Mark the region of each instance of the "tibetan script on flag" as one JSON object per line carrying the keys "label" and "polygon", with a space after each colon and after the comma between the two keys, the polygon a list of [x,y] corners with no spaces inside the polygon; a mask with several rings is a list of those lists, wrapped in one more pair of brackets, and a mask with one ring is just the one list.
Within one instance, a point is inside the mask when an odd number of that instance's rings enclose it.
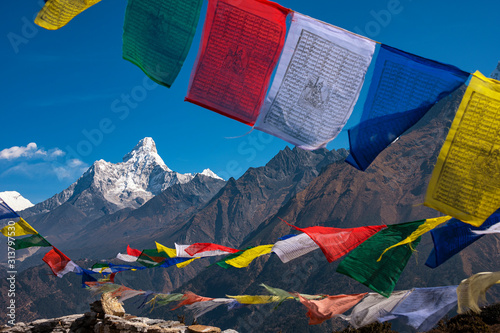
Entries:
{"label": "tibetan script on flag", "polygon": [[294,12],[293,19],[281,59],[272,86],[263,106],[257,126],[258,129],[281,138],[304,149],[313,150],[324,146],[339,134],[351,114],[360,92],[367,69],[371,61],[375,47],[375,43],[362,37]]}
{"label": "tibetan script on flag", "polygon": [[56,30],[64,26],[76,16],[85,10],[101,1],[99,0],[88,0],[84,1],[78,0],[48,0],[38,14],[34,22],[41,27],[50,30]]}
{"label": "tibetan script on flag", "polygon": [[350,154],[345,161],[358,169],[365,170],[381,151],[387,147],[398,137],[420,120],[433,105],[454,91],[467,80],[470,74],[453,66],[420,57],[382,44],[378,54],[375,67],[360,123],[349,130]]}
{"label": "tibetan script on flag", "polygon": [[460,105],[445,142],[441,150],[428,187],[425,201],[425,205],[452,216],[462,221],[479,227],[484,221],[500,207],[500,82],[492,79],[487,78],[477,71],[472,78]]}
{"label": "tibetan script on flag", "polygon": [[203,0],[171,0],[167,1],[155,0],[129,0],[125,16],[123,39],[123,58],[133,63],[143,70],[151,79],[159,84],[170,87],[179,73],[190,48],[197,26]]}
{"label": "tibetan script on flag", "polygon": [[283,46],[286,32],[286,17],[289,10],[275,3],[264,0],[248,0],[244,1],[230,0],[209,0],[203,35],[196,65],[194,67],[186,100],[249,125],[254,125],[265,96],[272,72],[276,64]]}

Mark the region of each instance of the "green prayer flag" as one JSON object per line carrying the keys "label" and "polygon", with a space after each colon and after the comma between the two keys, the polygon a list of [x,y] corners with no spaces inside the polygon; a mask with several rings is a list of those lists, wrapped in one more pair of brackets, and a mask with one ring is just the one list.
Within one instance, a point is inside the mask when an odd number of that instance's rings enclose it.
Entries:
{"label": "green prayer flag", "polygon": [[29,237],[24,238],[15,240],[15,244],[12,247],[16,250],[18,250],[31,247],[48,247],[52,246],[45,238],[38,234],[36,234]]}
{"label": "green prayer flag", "polygon": [[137,262],[148,268],[156,267],[161,265],[165,260],[166,259],[171,258],[164,252],[159,252],[155,249],[145,249],[145,251],[144,249],[139,257],[138,256]]}
{"label": "green prayer flag", "polygon": [[377,261],[383,251],[388,247],[398,243],[405,239],[415,231],[425,220],[416,221],[387,226],[387,228],[380,231],[368,239],[347,255],[337,268],[337,272],[344,274],[354,279],[386,297],[390,296],[403,270],[412,254],[414,248],[420,243],[421,236],[411,243],[393,248],[382,257],[381,261]]}
{"label": "green prayer flag", "polygon": [[197,26],[203,0],[128,0],[123,29],[123,58],[133,63],[143,70],[146,75],[159,84],[170,87],[177,76],[189,51]]}

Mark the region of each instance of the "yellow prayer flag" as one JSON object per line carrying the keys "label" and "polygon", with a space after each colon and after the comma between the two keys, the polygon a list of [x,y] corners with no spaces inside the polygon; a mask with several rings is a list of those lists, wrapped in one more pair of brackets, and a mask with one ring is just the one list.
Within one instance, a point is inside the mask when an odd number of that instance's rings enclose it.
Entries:
{"label": "yellow prayer flag", "polygon": [[[156,243],[157,251],[160,252],[164,252],[171,258],[175,258],[177,254],[175,249],[169,248],[157,242],[154,243]],[[199,259],[198,257],[187,261],[176,264],[176,265],[178,268],[182,268],[188,265],[194,261],[192,260]]]}
{"label": "yellow prayer flag", "polygon": [[171,258],[177,257],[176,256],[176,250],[171,248],[169,248],[157,242],[154,243],[156,243],[157,251],[160,252],[164,252]]}
{"label": "yellow prayer flag", "polygon": [[4,236],[9,237],[14,237],[27,235],[32,234],[38,234],[38,232],[27,223],[24,219],[20,218],[19,217],[19,221],[13,224],[9,224],[0,230],[0,231]]}
{"label": "yellow prayer flag", "polygon": [[445,216],[441,217],[434,218],[426,219],[424,223],[419,226],[413,233],[403,240],[385,249],[378,259],[377,262],[381,261],[382,257],[386,252],[395,247],[410,243],[414,241],[419,237],[431,230],[435,228],[439,225],[446,222],[452,218],[451,216]]}
{"label": "yellow prayer flag", "polygon": [[77,15],[100,1],[101,0],[48,0],[38,14],[34,22],[41,27],[50,30],[56,30],[64,26]]}
{"label": "yellow prayer flag", "polygon": [[439,155],[426,194],[425,205],[475,226],[479,226],[500,207],[500,81],[487,78],[478,71],[472,77]]}
{"label": "yellow prayer flag", "polygon": [[235,296],[225,295],[228,297],[237,300],[239,303],[244,304],[264,304],[283,301],[282,300],[282,298],[278,296],[266,295],[243,295]]}
{"label": "yellow prayer flag", "polygon": [[234,267],[239,268],[247,267],[253,260],[260,256],[270,253],[274,244],[268,245],[263,245],[251,248],[245,251],[240,255],[232,259],[225,261],[228,264]]}

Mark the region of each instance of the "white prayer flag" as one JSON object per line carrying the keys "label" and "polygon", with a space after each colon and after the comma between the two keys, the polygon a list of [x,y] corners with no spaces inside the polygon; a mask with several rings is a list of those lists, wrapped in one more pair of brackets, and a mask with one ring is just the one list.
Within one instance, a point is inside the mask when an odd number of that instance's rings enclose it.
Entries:
{"label": "white prayer flag", "polygon": [[491,226],[487,229],[483,230],[470,230],[474,233],[480,235],[489,234],[500,233],[500,223],[498,223]]}
{"label": "white prayer flag", "polygon": [[276,242],[272,248],[272,252],[276,253],[283,263],[286,263],[319,248],[319,247],[305,232],[296,236],[283,240]]}
{"label": "white prayer flag", "polygon": [[304,149],[313,150],[323,147],[340,133],[351,114],[362,87],[367,69],[372,59],[376,43],[360,36],[298,13],[294,12],[292,21],[274,80],[260,113],[256,128],[281,138]]}

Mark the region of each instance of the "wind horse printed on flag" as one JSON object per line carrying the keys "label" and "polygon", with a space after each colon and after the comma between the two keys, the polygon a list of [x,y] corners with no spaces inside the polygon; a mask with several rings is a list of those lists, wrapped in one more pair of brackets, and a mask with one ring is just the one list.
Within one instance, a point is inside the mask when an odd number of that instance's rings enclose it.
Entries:
{"label": "wind horse printed on flag", "polygon": [[123,31],[123,58],[131,62],[141,68],[147,76],[157,83],[170,88],[181,69],[181,68],[191,46],[198,22],[203,0],[171,0],[167,1],[155,0],[128,0]]}
{"label": "wind horse printed on flag", "polygon": [[323,147],[338,135],[346,123],[358,98],[367,69],[371,61],[375,48],[375,42],[333,26],[295,12],[276,74],[261,112],[256,128],[281,138],[304,149],[312,150]]}
{"label": "wind horse printed on flag", "polygon": [[473,76],[466,91],[437,160],[426,194],[425,205],[452,216],[462,221],[478,227],[500,207],[500,81],[487,78],[477,71]]}
{"label": "wind horse printed on flag", "polygon": [[375,67],[360,123],[349,130],[350,155],[345,161],[363,172],[383,150],[397,138],[421,119],[431,107],[441,99],[454,91],[467,80],[470,74],[453,66],[420,57],[382,44],[378,53]]}
{"label": "wind horse printed on flag", "polygon": [[185,100],[244,123],[252,126],[257,118],[273,71],[283,47],[286,33],[286,20],[289,10],[275,3],[265,0],[209,0],[207,12],[201,44],[195,65],[192,72],[188,92]]}

